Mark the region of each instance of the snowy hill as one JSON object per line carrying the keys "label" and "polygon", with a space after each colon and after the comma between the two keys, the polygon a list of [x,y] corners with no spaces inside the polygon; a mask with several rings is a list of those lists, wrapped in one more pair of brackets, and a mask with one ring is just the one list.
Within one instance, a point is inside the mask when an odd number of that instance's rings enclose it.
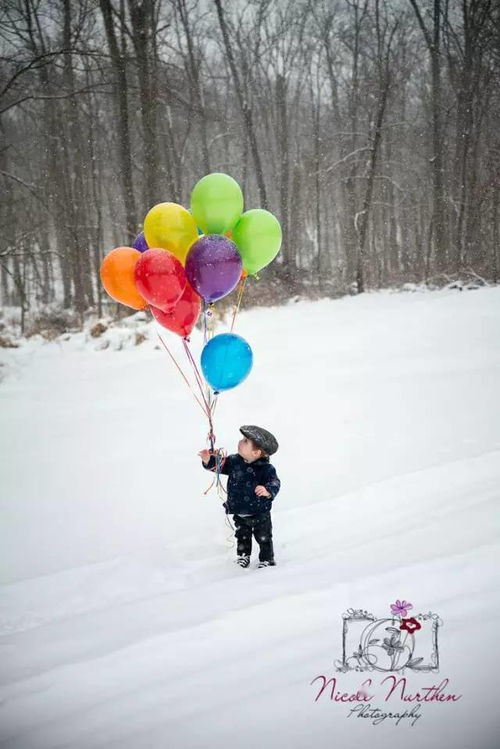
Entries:
{"label": "snowy hill", "polygon": [[[500,727],[495,690],[499,663],[494,639],[500,623],[499,563],[500,425],[500,287],[466,292],[382,293],[240,312],[235,331],[248,339],[254,351],[254,370],[241,386],[220,396],[216,414],[217,444],[235,452],[240,424],[258,423],[276,433],[281,447],[273,460],[283,484],[272,511],[277,568],[259,570],[236,567],[232,535],[214,488],[204,496],[211,479],[195,454],[205,445],[207,426],[197,405],[165,351],[155,349],[154,339],[122,351],[94,350],[83,337],[1,351],[6,376],[0,385],[1,515],[0,747],[24,748],[217,749],[222,746],[357,749],[365,744],[378,749],[398,740],[407,748],[499,749]],[[387,697],[386,673],[334,670],[342,655],[342,614],[360,608],[384,619],[397,598],[414,604],[409,616],[431,612],[439,614],[439,672],[405,671],[408,696],[445,681],[442,692],[460,699],[409,701]],[[317,699],[321,675],[337,678],[336,692],[352,694],[370,677],[370,706],[394,714],[381,720],[352,710],[359,702],[330,699],[330,687]],[[181,361],[181,343],[164,333]],[[417,718],[393,716],[417,706]],[[193,335],[193,351],[200,352],[200,334]]]}

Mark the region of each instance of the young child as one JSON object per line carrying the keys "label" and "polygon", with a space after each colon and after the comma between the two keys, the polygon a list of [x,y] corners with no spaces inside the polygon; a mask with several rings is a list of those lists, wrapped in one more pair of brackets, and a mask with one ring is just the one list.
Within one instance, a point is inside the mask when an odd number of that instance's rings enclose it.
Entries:
{"label": "young child", "polygon": [[[252,533],[260,547],[258,568],[275,565],[272,537],[271,505],[279,490],[281,484],[274,467],[269,461],[269,456],[278,451],[278,442],[272,434],[263,428],[253,425],[247,425],[240,428],[243,437],[238,444],[238,454],[228,455],[220,468],[220,473],[228,475],[227,491],[228,497],[224,506],[227,514],[233,514],[236,528],[235,535],[237,542],[237,564],[245,568],[249,566],[252,547]],[[216,471],[216,457],[205,449],[197,454],[202,458],[203,466],[208,470]]]}

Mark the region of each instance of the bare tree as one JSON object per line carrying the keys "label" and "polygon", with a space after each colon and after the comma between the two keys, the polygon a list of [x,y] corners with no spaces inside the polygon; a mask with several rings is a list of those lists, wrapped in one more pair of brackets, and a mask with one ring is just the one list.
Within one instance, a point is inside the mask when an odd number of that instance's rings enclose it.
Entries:
{"label": "bare tree", "polygon": [[[125,210],[127,231],[130,240],[133,237],[137,229],[136,209],[133,182],[133,175],[129,118],[128,87],[126,68],[126,57],[125,36],[123,40],[123,45],[120,50],[114,16],[115,12],[111,0],[100,0],[100,6],[105,28],[107,41],[115,78],[114,94],[116,105],[116,119],[118,134],[120,174],[120,183]],[[121,20],[122,29],[125,24],[125,19]],[[120,13],[124,12],[122,7]]]}
{"label": "bare tree", "polygon": [[431,101],[432,123],[432,154],[431,159],[433,183],[433,214],[432,221],[437,269],[442,270],[446,268],[448,263],[449,246],[447,209],[448,203],[446,196],[444,184],[444,152],[442,128],[442,88],[441,84],[442,62],[441,46],[443,21],[441,0],[433,0],[433,9],[432,24],[426,24],[421,9],[416,0],[410,0],[413,7],[430,55],[432,88]]}
{"label": "bare tree", "polygon": [[469,272],[488,280],[499,279],[500,107],[500,7],[491,0],[465,0],[461,3],[382,0],[242,0],[232,3],[185,0],[8,0],[0,6],[0,176],[3,192],[0,210],[1,301],[20,305],[22,312],[54,300],[83,316],[87,310],[112,311],[98,278],[101,257],[114,246],[130,242],[148,208],[160,199],[186,203],[194,183],[207,171],[228,172],[241,182],[247,207],[265,206],[281,219],[284,248],[276,262],[262,272],[259,285],[246,284],[245,300],[284,299],[292,293],[337,294],[411,281],[429,281]]}
{"label": "bare tree", "polygon": [[214,0],[225,49],[235,88],[242,114],[247,138],[249,142],[254,164],[259,193],[260,202],[262,207],[268,209],[268,204],[267,193],[264,180],[264,175],[253,118],[253,114],[251,104],[245,95],[236,64],[229,34],[228,26],[224,12],[222,7],[221,0]]}

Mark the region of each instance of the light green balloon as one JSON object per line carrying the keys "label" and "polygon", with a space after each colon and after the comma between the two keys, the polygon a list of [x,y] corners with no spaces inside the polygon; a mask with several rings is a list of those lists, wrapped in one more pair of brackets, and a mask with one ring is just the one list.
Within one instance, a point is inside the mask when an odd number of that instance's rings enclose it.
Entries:
{"label": "light green balloon", "polygon": [[271,213],[263,209],[253,209],[244,213],[233,230],[232,239],[236,244],[242,257],[243,267],[249,274],[254,274],[269,264],[276,256],[280,250],[282,239],[282,231],[278,219]]}
{"label": "light green balloon", "polygon": [[223,234],[233,229],[243,213],[244,201],[241,189],[236,181],[231,177],[223,173],[213,173],[207,175],[197,182],[191,194],[191,212],[197,224],[205,234]]}

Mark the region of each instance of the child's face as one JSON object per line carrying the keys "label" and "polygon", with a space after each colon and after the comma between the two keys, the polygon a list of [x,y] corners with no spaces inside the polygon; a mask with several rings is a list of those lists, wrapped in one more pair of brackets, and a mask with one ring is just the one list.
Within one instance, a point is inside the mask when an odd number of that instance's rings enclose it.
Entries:
{"label": "child's face", "polygon": [[261,449],[255,448],[252,441],[246,437],[243,436],[238,443],[238,454],[244,459],[251,462],[259,458],[261,454]]}

